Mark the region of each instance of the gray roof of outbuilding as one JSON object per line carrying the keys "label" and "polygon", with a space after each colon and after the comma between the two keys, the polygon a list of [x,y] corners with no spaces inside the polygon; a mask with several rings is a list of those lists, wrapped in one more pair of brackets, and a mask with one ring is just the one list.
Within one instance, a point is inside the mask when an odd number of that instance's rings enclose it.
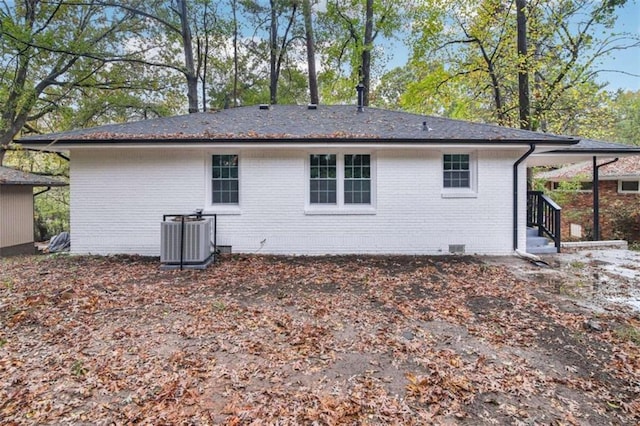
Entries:
{"label": "gray roof of outbuilding", "polygon": [[11,168],[0,166],[0,185],[16,185],[39,186],[66,186],[66,183],[49,177],[25,172]]}
{"label": "gray roof of outbuilding", "polygon": [[363,112],[358,112],[356,106],[342,105],[327,106],[322,104],[311,110],[306,106],[276,105],[264,110],[254,106],[154,119],[82,129],[65,132],[24,137],[17,142],[27,145],[43,145],[58,142],[68,144],[98,143],[103,144],[128,143],[201,142],[205,143],[228,142],[238,143],[262,141],[283,142],[330,142],[334,141],[394,143],[410,142],[423,143],[531,143],[555,145],[575,144],[578,139],[493,125],[365,107]]}

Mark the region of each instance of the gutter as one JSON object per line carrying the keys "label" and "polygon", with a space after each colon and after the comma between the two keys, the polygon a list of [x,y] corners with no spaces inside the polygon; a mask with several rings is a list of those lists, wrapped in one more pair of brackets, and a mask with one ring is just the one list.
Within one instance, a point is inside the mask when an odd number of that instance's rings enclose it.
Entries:
{"label": "gutter", "polygon": [[514,251],[518,251],[518,212],[519,214],[518,197],[519,193],[518,188],[518,168],[521,163],[526,159],[535,151],[536,147],[536,143],[530,143],[528,151],[515,162],[513,166],[513,247]]}
{"label": "gutter", "polygon": [[333,137],[329,135],[324,137],[320,136],[300,136],[284,138],[266,137],[248,138],[185,138],[111,138],[93,139],[89,138],[71,139],[21,139],[14,141],[27,149],[49,152],[48,148],[54,145],[59,149],[65,150],[77,146],[83,148],[94,148],[120,146],[140,148],[153,148],[165,146],[175,146],[192,148],[228,146],[254,148],[292,146],[290,145],[311,146],[345,145],[382,145],[391,147],[402,146],[442,146],[459,145],[516,146],[524,144],[546,146],[571,145],[577,143],[573,140],[564,139],[556,140],[520,139],[455,139],[445,138],[379,137],[366,135],[350,137]]}

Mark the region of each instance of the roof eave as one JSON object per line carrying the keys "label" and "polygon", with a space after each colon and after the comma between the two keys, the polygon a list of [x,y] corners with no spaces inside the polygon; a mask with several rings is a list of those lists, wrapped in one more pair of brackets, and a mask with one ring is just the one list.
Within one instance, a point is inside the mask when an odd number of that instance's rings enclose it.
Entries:
{"label": "roof eave", "polygon": [[21,140],[17,142],[22,145],[30,147],[45,147],[51,149],[62,149],[74,147],[101,147],[108,146],[133,145],[142,147],[160,145],[185,145],[194,144],[200,146],[235,145],[241,146],[250,145],[257,145],[261,146],[274,145],[288,146],[293,145],[342,145],[346,144],[361,145],[386,145],[390,146],[403,145],[426,146],[449,145],[528,145],[553,146],[574,145],[580,141],[573,139],[543,140],[535,139],[447,139],[443,138],[425,139],[408,138],[404,139],[394,138],[347,138],[323,137],[308,138],[301,137],[281,139],[263,138],[256,139],[242,138],[208,139],[200,138],[132,139],[89,139],[85,138],[57,140]]}

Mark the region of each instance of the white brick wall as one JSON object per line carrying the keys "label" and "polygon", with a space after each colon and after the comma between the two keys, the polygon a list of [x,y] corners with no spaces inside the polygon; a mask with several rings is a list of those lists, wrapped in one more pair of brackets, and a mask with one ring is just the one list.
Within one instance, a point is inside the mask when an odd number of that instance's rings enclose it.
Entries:
{"label": "white brick wall", "polygon": [[[221,214],[218,218],[218,245],[231,245],[234,252],[299,254],[354,253],[447,254],[450,244],[465,244],[467,253],[496,254],[512,254],[512,165],[524,151],[481,151],[477,153],[477,198],[442,198],[442,150],[382,150],[372,153],[376,162],[377,200],[375,214],[349,215],[305,215],[305,202],[308,189],[306,175],[307,152],[300,150],[247,150],[240,153],[240,209],[232,214]],[[199,207],[214,214],[222,211],[206,205],[210,150],[110,149],[96,150],[74,149],[71,155],[71,231],[73,252],[102,254],[123,253],[159,256],[160,222],[164,213],[188,213]],[[525,246],[525,214],[526,198],[525,171],[521,168],[519,246]]]}

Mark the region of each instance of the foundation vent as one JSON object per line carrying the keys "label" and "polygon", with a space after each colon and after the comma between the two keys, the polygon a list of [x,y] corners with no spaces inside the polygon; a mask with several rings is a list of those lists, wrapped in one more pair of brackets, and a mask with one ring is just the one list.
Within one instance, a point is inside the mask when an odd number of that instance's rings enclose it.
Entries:
{"label": "foundation vent", "polygon": [[465,245],[461,244],[451,244],[453,245],[449,245],[449,253],[454,254],[464,254],[465,252]]}

